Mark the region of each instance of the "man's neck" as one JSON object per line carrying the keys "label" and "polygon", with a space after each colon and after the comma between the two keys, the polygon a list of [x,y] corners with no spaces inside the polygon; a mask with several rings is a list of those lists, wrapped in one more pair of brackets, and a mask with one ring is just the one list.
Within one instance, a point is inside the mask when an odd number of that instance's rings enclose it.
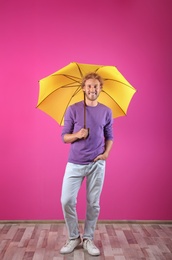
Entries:
{"label": "man's neck", "polygon": [[98,102],[97,100],[91,101],[87,99],[86,98],[85,102],[87,106],[92,106],[93,107],[97,106]]}

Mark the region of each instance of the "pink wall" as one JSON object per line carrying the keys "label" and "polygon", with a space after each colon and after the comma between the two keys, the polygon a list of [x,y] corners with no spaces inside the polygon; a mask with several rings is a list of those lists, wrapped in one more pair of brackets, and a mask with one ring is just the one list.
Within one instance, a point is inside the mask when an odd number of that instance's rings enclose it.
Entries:
{"label": "pink wall", "polygon": [[[11,1],[0,1],[0,24],[1,28],[0,53],[0,119],[1,123],[0,132],[0,220],[63,219],[60,202],[61,185],[69,147],[61,142],[61,128],[56,122],[41,111],[35,108],[38,95],[38,80],[55,71],[73,61],[84,63],[104,64],[115,65],[138,90],[132,101],[128,111],[128,116],[117,119],[114,124],[115,142],[113,149],[107,163],[106,179],[101,199],[101,210],[100,219],[141,220],[167,220],[172,219],[172,171],[171,148],[172,143],[171,110],[171,71],[172,21],[171,16],[172,4],[171,0],[124,0],[118,1],[112,0],[103,1],[45,0]],[[85,214],[85,188],[83,185],[78,200],[79,219],[83,219]]]}

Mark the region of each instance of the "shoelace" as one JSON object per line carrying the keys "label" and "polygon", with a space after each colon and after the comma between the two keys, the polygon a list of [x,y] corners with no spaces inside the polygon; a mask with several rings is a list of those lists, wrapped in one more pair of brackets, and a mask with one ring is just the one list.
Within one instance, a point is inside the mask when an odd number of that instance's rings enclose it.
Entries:
{"label": "shoelace", "polygon": [[86,246],[89,242],[89,244],[93,249],[97,249],[97,248],[91,240],[87,239],[86,242]]}
{"label": "shoelace", "polygon": [[68,240],[64,246],[65,247],[67,247],[69,244],[74,242],[74,240],[72,239],[70,240]]}
{"label": "shoelace", "polygon": [[65,243],[64,247],[68,246],[71,240],[69,240]]}

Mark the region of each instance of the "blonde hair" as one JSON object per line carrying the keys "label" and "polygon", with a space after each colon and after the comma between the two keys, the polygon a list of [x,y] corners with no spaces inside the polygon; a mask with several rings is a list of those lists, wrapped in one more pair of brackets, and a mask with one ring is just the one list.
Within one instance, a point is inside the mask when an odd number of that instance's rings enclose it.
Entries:
{"label": "blonde hair", "polygon": [[93,72],[91,73],[90,73],[86,75],[82,78],[81,87],[83,88],[85,86],[85,82],[89,79],[97,79],[100,83],[101,88],[103,85],[103,80],[101,76],[94,72]]}

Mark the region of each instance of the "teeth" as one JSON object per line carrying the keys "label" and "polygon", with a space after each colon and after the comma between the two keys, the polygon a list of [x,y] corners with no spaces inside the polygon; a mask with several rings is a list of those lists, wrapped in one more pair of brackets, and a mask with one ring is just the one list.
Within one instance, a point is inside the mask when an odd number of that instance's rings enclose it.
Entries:
{"label": "teeth", "polygon": [[88,95],[96,95],[98,93],[88,92]]}

